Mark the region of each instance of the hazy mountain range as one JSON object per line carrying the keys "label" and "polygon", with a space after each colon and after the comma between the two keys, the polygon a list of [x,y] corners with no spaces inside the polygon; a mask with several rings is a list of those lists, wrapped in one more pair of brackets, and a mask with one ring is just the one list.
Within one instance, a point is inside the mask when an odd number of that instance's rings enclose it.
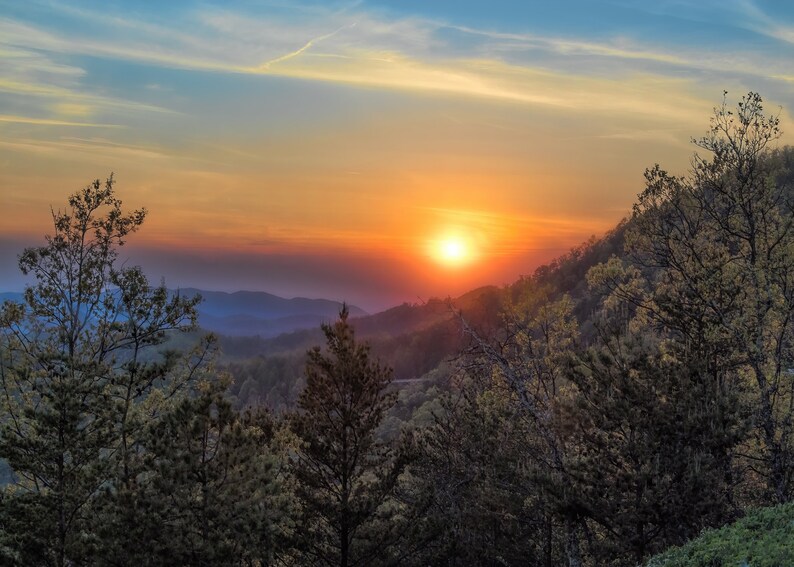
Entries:
{"label": "hazy mountain range", "polygon": [[[250,291],[240,291],[232,293],[187,288],[178,290],[180,294],[188,296],[201,295],[203,299],[199,306],[199,324],[202,329],[219,333],[228,336],[249,336],[274,337],[286,332],[319,327],[320,323],[332,321],[337,317],[342,306],[341,302],[324,299],[295,298],[287,299],[264,292]],[[21,301],[24,294],[15,292],[0,293],[0,302],[7,300]],[[368,314],[364,311],[353,305],[348,305],[351,317],[360,317]]]}
{"label": "hazy mountain range", "polygon": [[[230,336],[254,336],[271,337],[295,330],[317,327],[323,322],[329,322],[337,317],[342,306],[341,302],[324,299],[293,298],[287,299],[265,292],[249,291],[241,291],[230,293],[187,288],[179,290],[183,295],[191,296],[199,293],[204,300],[198,305],[199,317],[199,325],[204,329]],[[368,313],[353,305],[348,305],[352,317],[364,316]]]}

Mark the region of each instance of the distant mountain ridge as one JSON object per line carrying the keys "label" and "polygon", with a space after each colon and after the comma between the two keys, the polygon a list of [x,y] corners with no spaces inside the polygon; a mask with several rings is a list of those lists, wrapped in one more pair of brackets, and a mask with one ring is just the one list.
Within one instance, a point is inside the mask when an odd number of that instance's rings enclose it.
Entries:
{"label": "distant mountain ridge", "polygon": [[[215,316],[226,316],[232,314],[250,314],[267,319],[308,315],[337,316],[343,302],[325,299],[312,299],[300,297],[287,299],[266,292],[254,291],[239,291],[230,293],[226,292],[201,290],[196,288],[181,288],[173,291],[188,296],[201,295],[203,300],[198,309],[204,313]],[[353,305],[348,305],[351,316],[355,317],[367,315],[365,311]]]}
{"label": "distant mountain ridge", "polygon": [[[199,324],[201,328],[229,336],[260,336],[264,338],[273,337],[292,331],[318,327],[322,323],[334,320],[342,307],[342,302],[325,299],[312,299],[300,297],[286,299],[266,292],[250,291],[240,291],[232,293],[202,290],[197,288],[180,288],[170,292],[190,297],[199,294],[203,300],[198,306]],[[0,292],[0,303],[6,300],[23,301],[23,294],[16,292]],[[369,314],[355,305],[348,305],[351,317],[361,317]]]}
{"label": "distant mountain ridge", "polygon": [[[229,336],[249,336],[274,337],[287,332],[317,327],[322,323],[334,320],[342,307],[342,302],[325,299],[312,299],[300,297],[288,299],[264,292],[252,291],[240,291],[231,293],[214,291],[208,291],[195,288],[183,288],[174,291],[186,296],[201,295],[203,301],[198,305],[199,325],[204,329]],[[359,317],[367,315],[365,311],[353,305],[348,306],[351,317]]]}

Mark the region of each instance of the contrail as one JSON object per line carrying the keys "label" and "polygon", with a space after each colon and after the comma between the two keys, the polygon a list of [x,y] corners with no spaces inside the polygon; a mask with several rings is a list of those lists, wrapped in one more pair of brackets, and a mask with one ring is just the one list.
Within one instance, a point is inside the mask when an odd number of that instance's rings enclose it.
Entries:
{"label": "contrail", "polygon": [[351,23],[353,24],[345,25],[327,34],[309,40],[305,45],[294,51],[265,62],[255,68],[258,71],[266,71],[274,64],[282,62],[295,57],[301,54],[313,46],[317,42],[330,38],[346,28],[351,28],[355,26],[357,22]]}

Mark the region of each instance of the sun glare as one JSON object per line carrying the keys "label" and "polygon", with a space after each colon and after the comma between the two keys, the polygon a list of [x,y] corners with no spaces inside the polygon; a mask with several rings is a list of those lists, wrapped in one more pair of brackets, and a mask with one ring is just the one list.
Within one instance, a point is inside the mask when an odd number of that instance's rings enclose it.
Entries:
{"label": "sun glare", "polygon": [[433,256],[441,263],[452,266],[458,266],[469,262],[472,257],[472,252],[466,240],[460,237],[454,236],[449,236],[436,241],[433,250]]}
{"label": "sun glare", "polygon": [[465,248],[463,244],[459,241],[455,240],[448,240],[443,243],[443,253],[444,257],[450,260],[459,260],[465,256]]}

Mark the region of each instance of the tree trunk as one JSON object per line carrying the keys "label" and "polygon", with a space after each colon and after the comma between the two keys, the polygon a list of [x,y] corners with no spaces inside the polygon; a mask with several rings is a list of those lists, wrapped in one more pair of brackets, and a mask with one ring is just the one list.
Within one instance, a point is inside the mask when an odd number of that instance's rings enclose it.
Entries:
{"label": "tree trunk", "polygon": [[545,556],[545,567],[553,567],[553,515],[546,513]]}
{"label": "tree trunk", "polygon": [[769,452],[769,476],[768,487],[776,503],[783,503],[787,501],[785,457],[784,453],[785,449],[777,439],[777,426],[774,416],[774,411],[770,395],[770,389],[765,374],[757,362],[752,365],[759,388],[760,401],[759,420],[765,443]]}
{"label": "tree trunk", "polygon": [[566,546],[566,553],[568,561],[568,567],[582,567],[581,553],[578,532],[575,522],[567,518],[565,522]]}

